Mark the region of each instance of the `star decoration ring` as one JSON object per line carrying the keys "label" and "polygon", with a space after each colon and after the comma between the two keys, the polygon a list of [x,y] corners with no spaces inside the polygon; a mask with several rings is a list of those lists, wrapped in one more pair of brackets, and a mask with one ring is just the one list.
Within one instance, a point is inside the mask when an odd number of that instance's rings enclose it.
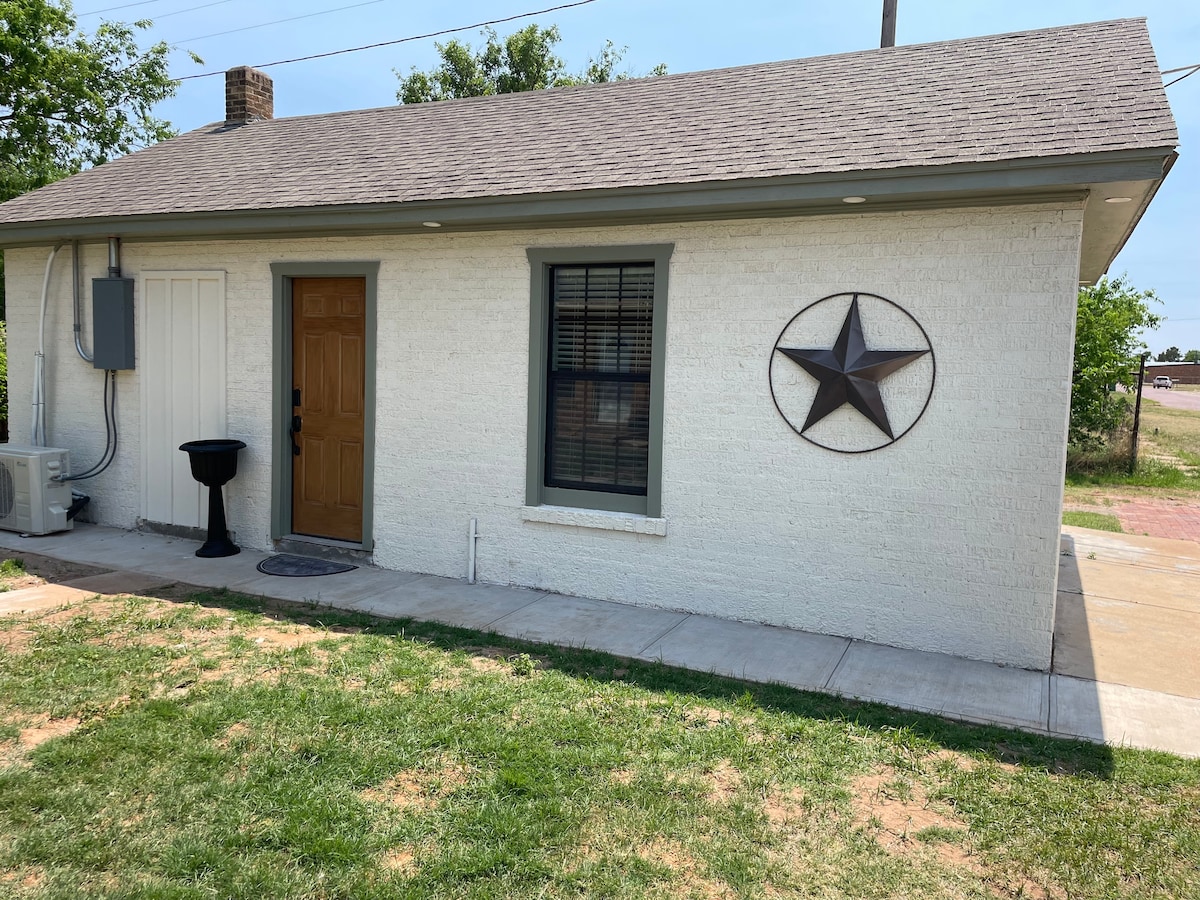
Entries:
{"label": "star decoration ring", "polygon": [[780,334],[770,357],[770,383],[774,404],[790,427],[808,441],[839,453],[862,453],[888,446],[908,432],[925,411],[932,395],[936,366],[929,337],[920,324],[898,304],[877,295],[859,292],[831,295],[813,303],[792,318]]}

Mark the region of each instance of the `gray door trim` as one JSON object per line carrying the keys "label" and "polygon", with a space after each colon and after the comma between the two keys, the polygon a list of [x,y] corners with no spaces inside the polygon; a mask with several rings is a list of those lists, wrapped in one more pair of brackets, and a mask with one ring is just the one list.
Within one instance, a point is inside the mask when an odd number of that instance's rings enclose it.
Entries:
{"label": "gray door trim", "polygon": [[373,517],[376,427],[377,311],[379,261],[337,261],[333,262],[277,262],[270,265],[272,276],[273,361],[272,372],[272,483],[271,538],[277,540],[291,536],[292,456],[288,427],[292,414],[291,393],[292,375],[292,279],[307,277],[361,277],[365,279],[364,423],[363,502],[362,543],[353,546],[368,552],[374,550]]}

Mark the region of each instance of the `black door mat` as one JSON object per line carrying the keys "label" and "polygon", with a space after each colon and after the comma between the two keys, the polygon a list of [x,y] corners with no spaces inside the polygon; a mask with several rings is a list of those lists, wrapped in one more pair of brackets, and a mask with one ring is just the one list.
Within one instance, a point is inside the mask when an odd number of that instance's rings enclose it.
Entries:
{"label": "black door mat", "polygon": [[287,554],[280,554],[258,562],[257,570],[265,574],[287,577],[311,577],[338,574],[357,569],[355,565]]}

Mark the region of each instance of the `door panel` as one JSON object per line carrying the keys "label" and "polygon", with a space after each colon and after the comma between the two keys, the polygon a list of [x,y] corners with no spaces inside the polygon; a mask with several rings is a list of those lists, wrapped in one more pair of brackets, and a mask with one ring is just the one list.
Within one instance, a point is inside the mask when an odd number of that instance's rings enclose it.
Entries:
{"label": "door panel", "polygon": [[295,278],[292,283],[293,307],[293,387],[300,390],[300,404],[292,411],[300,420],[300,430],[293,438],[301,453],[293,457],[292,533],[358,542],[362,540],[365,383],[365,280],[361,278]]}
{"label": "door panel", "polygon": [[142,454],[142,518],[152,522],[202,528],[207,522],[207,491],[192,477],[188,457],[177,449],[185,441],[226,437],[226,370],[225,277],[223,272],[181,271],[146,271],[141,274],[139,317],[141,332],[137,362],[141,370]]}

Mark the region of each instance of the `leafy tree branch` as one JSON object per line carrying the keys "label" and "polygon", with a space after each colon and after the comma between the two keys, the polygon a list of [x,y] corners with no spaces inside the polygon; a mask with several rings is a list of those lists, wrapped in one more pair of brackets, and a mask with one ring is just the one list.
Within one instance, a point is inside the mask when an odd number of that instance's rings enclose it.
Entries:
{"label": "leafy tree branch", "polygon": [[[1069,433],[1069,441],[1078,446],[1095,446],[1123,424],[1128,408],[1126,399],[1137,387],[1137,371],[1140,357],[1147,349],[1140,336],[1143,330],[1156,328],[1162,317],[1150,312],[1150,304],[1160,302],[1152,290],[1137,291],[1123,275],[1114,279],[1102,278],[1096,285],[1079,290]],[[1113,389],[1123,385],[1125,394]]]}
{"label": "leafy tree branch", "polygon": [[[562,39],[557,26],[542,28],[534,23],[502,39],[490,28],[483,30],[487,42],[478,50],[458,40],[435,44],[441,60],[438,66],[426,72],[413,68],[406,77],[396,72],[401,81],[397,99],[405,104],[530,91],[555,87],[625,80],[637,76],[628,70],[618,69],[627,47],[617,48],[610,40],[580,73],[572,74],[553,49]],[[666,74],[666,66],[660,63],[648,75]]]}
{"label": "leafy tree branch", "polygon": [[[169,123],[152,115],[153,106],[174,94],[178,84],[168,74],[168,46],[160,42],[143,51],[137,43],[137,32],[151,25],[147,20],[129,24],[103,21],[91,35],[79,31],[68,0],[0,0],[0,202],[174,135]],[[0,315],[3,319],[3,280],[0,276]]]}

